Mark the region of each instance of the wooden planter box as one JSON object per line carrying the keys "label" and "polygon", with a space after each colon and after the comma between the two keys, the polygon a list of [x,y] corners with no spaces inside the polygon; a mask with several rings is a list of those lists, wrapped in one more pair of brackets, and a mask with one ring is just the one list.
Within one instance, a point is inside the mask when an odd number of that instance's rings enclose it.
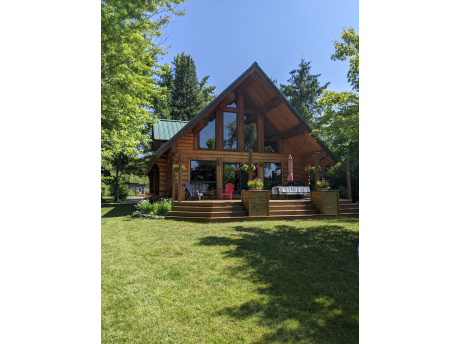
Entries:
{"label": "wooden planter box", "polygon": [[270,191],[268,190],[254,191],[242,190],[241,194],[241,198],[243,203],[245,207],[248,212],[249,216],[269,216],[269,205]]}
{"label": "wooden planter box", "polygon": [[316,191],[316,190],[310,192],[311,197],[311,201],[315,204],[316,208],[320,211],[321,214],[335,215],[339,215],[340,213],[339,194],[338,190],[322,190]]}

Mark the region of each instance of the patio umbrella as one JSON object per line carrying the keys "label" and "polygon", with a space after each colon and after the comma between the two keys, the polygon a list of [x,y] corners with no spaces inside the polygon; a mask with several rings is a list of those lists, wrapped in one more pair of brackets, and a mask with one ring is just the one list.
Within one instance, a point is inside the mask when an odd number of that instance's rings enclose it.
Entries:
{"label": "patio umbrella", "polygon": [[288,175],[287,180],[290,182],[294,181],[293,174],[293,162],[292,157],[290,154],[288,157]]}

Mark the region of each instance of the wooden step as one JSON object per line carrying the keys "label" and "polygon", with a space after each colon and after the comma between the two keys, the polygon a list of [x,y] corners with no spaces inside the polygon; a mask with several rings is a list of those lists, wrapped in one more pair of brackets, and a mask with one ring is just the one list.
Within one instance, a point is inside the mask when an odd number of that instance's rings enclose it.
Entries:
{"label": "wooden step", "polygon": [[340,209],[340,213],[343,214],[359,214],[359,209],[357,208],[353,209]]}
{"label": "wooden step", "polygon": [[348,204],[350,203],[351,205],[352,201],[353,200],[345,199],[339,199],[340,204]]}
{"label": "wooden step", "polygon": [[215,217],[211,218],[207,217],[183,217],[167,216],[166,219],[170,219],[178,221],[186,221],[195,222],[210,223],[233,222],[265,221],[302,220],[313,219],[336,218],[357,218],[360,216],[357,214],[333,215],[315,214],[310,215],[299,215],[267,216],[257,216],[251,217],[247,216],[243,217]]}
{"label": "wooden step", "polygon": [[180,202],[174,201],[174,204],[179,206],[205,207],[222,206],[241,205],[243,204],[241,200],[237,200],[225,201],[215,200],[217,201],[184,201]]}
{"label": "wooden step", "polygon": [[205,218],[224,217],[239,217],[248,216],[248,214],[246,210],[242,211],[238,211],[216,212],[196,212],[178,211],[174,211],[174,210],[169,213],[168,218],[169,216],[178,217],[201,217]]}
{"label": "wooden step", "polygon": [[173,207],[173,211],[177,211],[196,212],[209,212],[230,211],[244,211],[246,210],[243,204],[239,205],[235,205],[231,206],[226,205],[224,206],[202,207],[196,206],[190,206],[176,205]]}
{"label": "wooden step", "polygon": [[291,215],[306,215],[315,214],[319,213],[319,211],[315,209],[311,209],[293,210],[271,210],[270,208],[270,216],[274,216]]}
{"label": "wooden step", "polygon": [[316,209],[315,205],[313,204],[310,204],[306,205],[286,205],[288,206],[280,205],[270,205],[269,208],[271,210],[292,210],[311,209]]}
{"label": "wooden step", "polygon": [[341,204],[340,207],[340,209],[357,209],[359,208],[358,204]]}

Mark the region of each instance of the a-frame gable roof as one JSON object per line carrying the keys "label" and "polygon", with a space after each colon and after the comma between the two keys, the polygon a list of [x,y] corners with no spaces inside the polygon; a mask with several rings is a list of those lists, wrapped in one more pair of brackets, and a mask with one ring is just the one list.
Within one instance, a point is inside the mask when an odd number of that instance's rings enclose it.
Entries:
{"label": "a-frame gable roof", "polygon": [[[165,153],[171,147],[185,134],[194,128],[198,124],[201,119],[215,111],[216,107],[233,92],[240,87],[244,86],[244,83],[253,83],[255,80],[251,80],[251,76],[259,74],[260,76],[271,90],[279,97],[290,112],[306,130],[309,135],[312,130],[310,127],[297,112],[256,62],[255,62],[243,73],[211,102],[198,114],[190,121],[156,152],[150,163],[145,175],[149,173],[158,158]],[[338,160],[325,144],[318,139],[314,138],[324,152],[330,157],[331,162],[335,164]]]}

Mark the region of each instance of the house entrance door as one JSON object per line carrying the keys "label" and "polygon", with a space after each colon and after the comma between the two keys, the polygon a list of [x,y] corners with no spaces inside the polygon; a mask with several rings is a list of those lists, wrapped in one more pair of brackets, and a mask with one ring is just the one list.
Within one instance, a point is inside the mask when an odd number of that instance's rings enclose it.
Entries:
{"label": "house entrance door", "polygon": [[241,167],[239,163],[223,163],[223,187],[225,190],[225,185],[231,182],[234,186],[234,190],[233,194],[238,194],[238,196],[241,192],[241,188],[240,173],[237,168]]}

